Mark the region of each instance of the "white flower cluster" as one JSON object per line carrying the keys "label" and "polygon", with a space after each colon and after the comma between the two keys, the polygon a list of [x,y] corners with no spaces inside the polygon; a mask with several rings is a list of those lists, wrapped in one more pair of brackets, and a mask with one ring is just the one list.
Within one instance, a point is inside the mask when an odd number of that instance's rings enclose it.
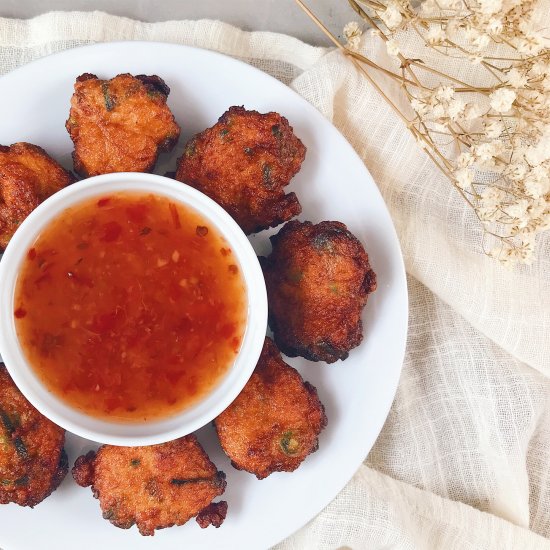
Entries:
{"label": "white flower cluster", "polygon": [[[415,10],[407,0],[376,0],[368,5],[389,31],[383,33],[388,54],[401,57],[401,69],[407,61],[400,50],[397,31],[404,32],[411,28],[422,35],[426,46],[443,56],[450,56],[465,64],[464,75],[480,70],[487,84],[481,87],[458,82],[442,73],[439,86],[418,83],[412,87],[410,77],[402,85],[416,115],[412,124],[418,142],[425,148],[432,149],[445,158],[443,165],[451,180],[473,207],[488,234],[497,238],[497,245],[488,254],[506,264],[529,263],[533,260],[536,234],[550,229],[550,41],[545,22],[532,20],[538,0],[426,0]],[[412,61],[421,56],[420,52],[407,56]],[[437,67],[431,67],[431,74],[438,73]]]}
{"label": "white flower cluster", "polygon": [[355,20],[346,24],[343,30],[344,37],[346,38],[346,45],[349,49],[354,50],[358,50],[363,32],[360,25]]}
{"label": "white flower cluster", "polygon": [[506,113],[510,111],[515,100],[517,96],[515,91],[513,89],[505,87],[497,89],[493,92],[489,96],[491,108],[500,113]]}
{"label": "white flower cluster", "polygon": [[401,24],[403,20],[403,16],[401,12],[403,7],[398,2],[392,1],[388,1],[384,10],[380,10],[379,15],[380,19],[384,22],[388,29],[393,30],[397,29]]}
{"label": "white flower cluster", "polygon": [[500,246],[491,252],[493,256],[498,257],[505,263],[519,262],[530,263],[533,258],[535,238],[541,232],[550,229],[550,124],[548,124],[537,138],[526,144],[526,135],[519,131],[510,136],[510,140],[500,142],[509,144],[512,148],[502,172],[503,187],[487,186],[480,195],[477,209],[483,222],[504,224],[509,230],[509,235],[513,237],[515,246],[504,247]]}
{"label": "white flower cluster", "polygon": [[538,55],[543,49],[548,47],[549,42],[544,30],[544,25],[535,25],[531,18],[536,0],[479,0],[467,3],[462,0],[425,0],[421,5],[421,12],[426,16],[437,14],[438,18],[443,13],[446,17],[438,20],[439,24],[431,24],[426,34],[426,40],[431,44],[441,44],[448,38],[454,39],[459,31],[470,47],[471,61],[476,62],[480,58],[476,54],[484,51],[492,41],[510,44],[521,54],[528,55]]}
{"label": "white flower cluster", "polygon": [[415,96],[411,97],[411,105],[423,122],[431,122],[434,129],[441,131],[448,132],[448,127],[449,123],[459,121],[470,121],[477,118],[481,115],[481,109],[476,103],[465,103],[461,98],[457,96],[453,87],[441,85],[432,90],[422,90]]}

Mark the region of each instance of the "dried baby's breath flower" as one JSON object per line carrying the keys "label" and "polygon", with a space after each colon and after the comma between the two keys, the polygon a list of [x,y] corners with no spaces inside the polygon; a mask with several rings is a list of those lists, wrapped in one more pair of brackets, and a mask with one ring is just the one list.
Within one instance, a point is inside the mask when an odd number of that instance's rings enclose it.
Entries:
{"label": "dried baby's breath flower", "polygon": [[500,34],[504,28],[504,24],[502,19],[498,17],[491,17],[487,23],[486,30],[490,34],[495,36]]}
{"label": "dried baby's breath flower", "polygon": [[512,105],[515,100],[517,96],[515,91],[509,88],[499,88],[490,94],[489,98],[491,108],[498,112],[505,113],[511,109]]}
{"label": "dried baby's breath flower", "polygon": [[528,82],[528,77],[526,73],[522,71],[515,67],[507,73],[508,83],[512,88],[517,89],[525,88]]}
{"label": "dried baby's breath flower", "polygon": [[482,165],[493,168],[495,165],[494,159],[503,153],[504,149],[504,145],[501,141],[496,140],[489,142],[479,143],[472,147],[473,154],[477,162]]}
{"label": "dried baby's breath flower", "polygon": [[461,99],[452,99],[448,104],[447,113],[451,121],[455,122],[460,116],[463,113],[465,106]]}
{"label": "dried baby's breath flower", "polygon": [[528,168],[526,164],[520,162],[516,162],[507,166],[504,172],[507,177],[514,181],[520,181],[524,179],[526,174],[527,174]]}
{"label": "dried baby's breath flower", "polygon": [[521,199],[505,207],[506,214],[518,221],[523,225],[526,225],[527,213],[529,202],[525,199]]}
{"label": "dried baby's breath flower", "polygon": [[[508,266],[533,262],[537,234],[550,230],[550,35],[546,21],[534,20],[539,0],[425,0],[419,4],[406,0],[347,0],[353,9],[370,27],[373,38],[383,40],[395,67],[390,70],[356,54],[352,60],[358,68],[368,67],[369,78],[376,86],[375,73],[394,79],[414,110],[406,112],[385,93],[385,99],[412,132],[418,144],[434,161],[477,215],[486,238],[487,254]],[[359,25],[355,23],[344,31],[348,50],[357,48],[361,34]],[[399,46],[401,37],[410,34],[420,39],[420,47],[404,56]],[[454,70],[452,76],[443,70],[451,59]],[[344,48],[318,20],[317,22],[339,47]],[[315,19],[302,0],[296,0]],[[430,65],[422,58],[429,53]]]}
{"label": "dried baby's breath flower", "polygon": [[493,140],[498,138],[502,135],[505,130],[505,125],[501,120],[495,119],[491,119],[484,122],[484,127],[487,138]]}
{"label": "dried baby's breath flower", "polygon": [[466,151],[467,152],[463,152],[457,157],[456,164],[459,168],[464,168],[470,166],[475,162],[475,158],[471,153]]}
{"label": "dried baby's breath flower", "polygon": [[473,181],[473,172],[467,168],[460,168],[454,172],[454,175],[456,183],[462,190],[467,190],[470,188]]}
{"label": "dried baby's breath flower", "polygon": [[528,55],[537,55],[541,52],[543,48],[548,47],[548,40],[542,33],[531,26],[529,20],[525,20],[520,22],[519,26],[523,33],[523,36],[516,37],[515,44],[518,52]]}
{"label": "dried baby's breath flower", "polygon": [[419,117],[424,118],[422,117],[427,117],[429,112],[431,112],[431,108],[430,105],[420,98],[411,98],[411,107],[415,110]]}
{"label": "dried baby's breath flower", "polygon": [[476,32],[475,36],[471,40],[471,45],[475,51],[479,52],[487,47],[491,41],[491,38],[489,34],[487,34]]}
{"label": "dried baby's breath flower", "polygon": [[385,8],[378,14],[382,21],[384,22],[388,29],[393,30],[397,28],[401,23],[403,19],[401,12],[397,3],[395,2],[388,2]]}
{"label": "dried baby's breath flower", "polygon": [[353,50],[357,50],[359,47],[361,37],[363,32],[360,26],[356,21],[348,22],[344,27],[343,32],[347,42],[347,47]]}
{"label": "dried baby's breath flower", "polygon": [[442,27],[438,26],[432,26],[426,34],[426,38],[427,42],[431,45],[439,45],[443,43],[447,37],[445,32]]}
{"label": "dried baby's breath flower", "polygon": [[534,198],[541,198],[547,196],[550,192],[550,179],[549,175],[550,171],[550,167],[537,166],[529,171],[526,177],[524,178],[523,183],[526,194]]}
{"label": "dried baby's breath flower", "polygon": [[449,101],[453,98],[455,93],[454,89],[450,86],[438,86],[435,90],[433,95],[436,99],[444,101]]}
{"label": "dried baby's breath flower", "polygon": [[477,119],[483,114],[482,108],[476,103],[467,103],[464,109],[464,116],[465,120],[470,121]]}

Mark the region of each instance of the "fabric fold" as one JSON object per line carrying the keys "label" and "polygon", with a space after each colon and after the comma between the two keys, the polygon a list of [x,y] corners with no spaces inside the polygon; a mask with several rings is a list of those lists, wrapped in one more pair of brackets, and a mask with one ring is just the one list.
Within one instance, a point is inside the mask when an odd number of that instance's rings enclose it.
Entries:
{"label": "fabric fold", "polygon": [[[541,550],[550,548],[548,540],[520,527],[461,503],[448,500],[398,481],[363,465],[350,483],[322,513],[294,536],[276,546],[276,550],[300,550],[304,548],[375,549],[431,550],[435,549],[462,550],[497,549],[502,550]],[[361,528],[363,524],[368,525],[368,529]]]}

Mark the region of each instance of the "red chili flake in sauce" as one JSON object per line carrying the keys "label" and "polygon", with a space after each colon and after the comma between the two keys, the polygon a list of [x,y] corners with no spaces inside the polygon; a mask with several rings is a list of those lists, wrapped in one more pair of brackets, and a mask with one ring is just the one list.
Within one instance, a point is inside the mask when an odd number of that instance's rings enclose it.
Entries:
{"label": "red chili flake in sauce", "polygon": [[29,362],[50,390],[71,405],[98,418],[137,421],[163,418],[185,409],[207,394],[219,383],[238,353],[244,332],[247,306],[245,286],[234,260],[228,252],[227,242],[211,227],[206,237],[198,234],[197,227],[206,227],[208,221],[191,209],[150,194],[117,193],[105,198],[86,201],[74,207],[52,222],[43,232],[27,255],[32,260],[23,266],[16,288],[16,302],[25,305],[14,311],[18,336]]}
{"label": "red chili flake in sauce", "polygon": [[120,236],[122,232],[122,227],[118,222],[114,221],[109,221],[102,226],[102,235],[100,240],[107,242],[112,242],[117,240]]}
{"label": "red chili flake in sauce", "polygon": [[17,319],[20,319],[25,317],[27,313],[26,310],[20,307],[15,310],[14,315]]}
{"label": "red chili flake in sauce", "polygon": [[240,347],[241,342],[241,338],[239,337],[233,337],[231,343],[236,353],[237,353]]}
{"label": "red chili flake in sauce", "polygon": [[36,252],[35,248],[30,248],[27,254],[27,258],[32,261],[36,258]]}
{"label": "red chili flake in sauce", "polygon": [[110,203],[110,198],[106,197],[106,198],[99,199],[97,202],[97,206],[99,207],[103,207]]}
{"label": "red chili flake in sauce", "polygon": [[181,228],[181,224],[177,208],[175,204],[174,203],[170,203],[168,204],[170,212],[170,213],[172,217],[173,224],[176,229],[180,229]]}

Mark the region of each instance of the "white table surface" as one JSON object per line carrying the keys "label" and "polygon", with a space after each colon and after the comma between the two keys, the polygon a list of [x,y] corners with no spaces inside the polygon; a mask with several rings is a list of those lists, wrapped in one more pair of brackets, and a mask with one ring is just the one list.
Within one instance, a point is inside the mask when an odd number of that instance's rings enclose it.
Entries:
{"label": "white table surface", "polygon": [[[54,10],[68,11],[73,10],[91,11],[96,10],[149,22],[183,19],[218,19],[247,30],[257,30],[279,32],[294,36],[314,45],[329,45],[328,41],[317,28],[292,0],[0,0],[0,17],[28,18]],[[343,26],[349,21],[357,18],[346,0],[308,0],[308,4],[335,35],[341,35]]]}

